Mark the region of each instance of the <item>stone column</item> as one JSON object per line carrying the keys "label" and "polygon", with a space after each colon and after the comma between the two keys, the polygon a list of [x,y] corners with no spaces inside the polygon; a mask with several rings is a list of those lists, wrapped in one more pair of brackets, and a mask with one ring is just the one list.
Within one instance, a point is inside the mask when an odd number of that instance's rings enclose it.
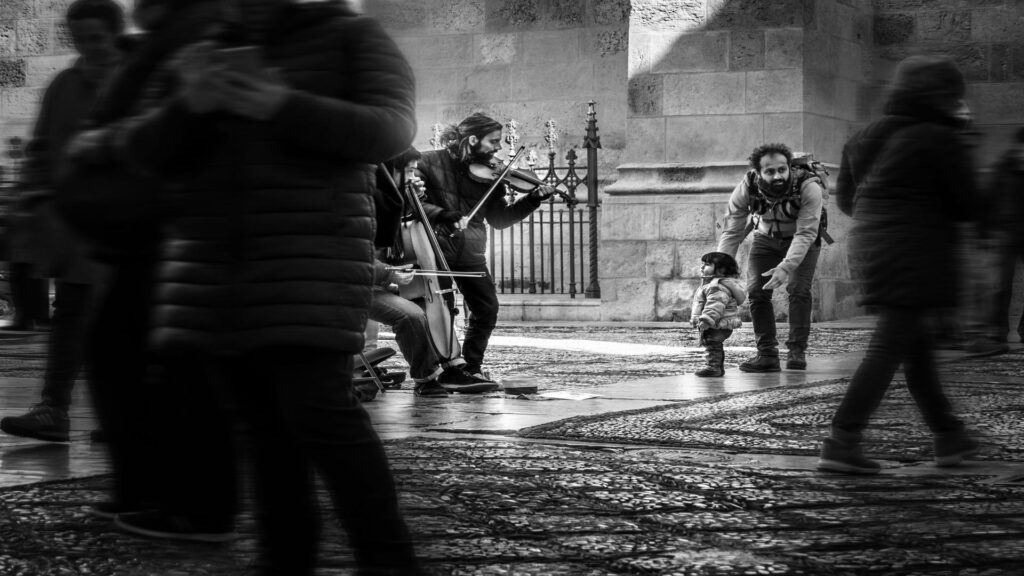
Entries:
{"label": "stone column", "polygon": [[[746,169],[746,157],[757,144],[778,140],[829,163],[838,163],[843,143],[857,117],[858,99],[867,78],[871,38],[871,8],[869,0],[634,0],[630,18],[627,144],[617,183],[605,189],[601,273],[605,320],[665,320],[685,314],[695,286],[700,255],[714,249],[729,194]],[[820,261],[821,281],[816,283],[817,319],[848,313],[853,298],[846,294],[848,271],[842,242],[828,248]],[[830,212],[837,238],[848,224]],[[743,265],[747,246],[745,242],[738,255]],[[786,306],[780,301],[780,317],[786,314]]]}

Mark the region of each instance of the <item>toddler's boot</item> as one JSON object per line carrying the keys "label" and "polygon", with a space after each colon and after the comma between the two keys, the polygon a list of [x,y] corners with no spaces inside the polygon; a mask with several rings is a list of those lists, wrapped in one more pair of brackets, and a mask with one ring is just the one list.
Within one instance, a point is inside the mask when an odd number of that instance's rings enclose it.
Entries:
{"label": "toddler's boot", "polygon": [[706,366],[694,373],[699,377],[720,377],[724,375],[724,353],[723,344],[719,342],[711,342],[706,345]]}

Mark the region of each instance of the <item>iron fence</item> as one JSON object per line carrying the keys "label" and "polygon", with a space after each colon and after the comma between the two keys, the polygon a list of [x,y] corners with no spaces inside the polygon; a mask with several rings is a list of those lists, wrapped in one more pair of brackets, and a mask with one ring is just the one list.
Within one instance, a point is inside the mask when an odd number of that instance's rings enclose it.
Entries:
{"label": "iron fence", "polygon": [[[536,150],[532,148],[527,163],[540,179],[559,191],[524,221],[502,230],[489,229],[488,264],[500,294],[567,294],[571,299],[582,293],[588,298],[600,298],[597,259],[597,233],[600,208],[597,186],[597,151],[601,148],[597,125],[595,102],[590,101],[587,114],[587,128],[583,143],[586,154],[586,167],[578,166],[579,155],[576,148],[569,149],[565,156],[566,165],[556,165],[555,121],[547,121],[548,162],[546,166],[538,167]],[[508,133],[506,139],[514,151],[517,141],[515,120],[507,122]],[[507,192],[509,201],[515,201],[515,194],[510,188]],[[581,198],[585,198],[586,205],[581,205]]]}
{"label": "iron fence", "polygon": [[581,188],[586,189],[586,171],[576,167],[577,151],[571,148],[566,155],[567,165],[555,166],[555,152],[549,153],[549,165],[543,169],[535,169],[540,179],[559,190],[560,194],[553,196],[525,220],[503,230],[489,229],[489,265],[500,294],[568,294],[572,299],[583,292],[592,279],[587,257],[590,247],[588,229],[597,223],[586,210],[581,209],[579,200]]}

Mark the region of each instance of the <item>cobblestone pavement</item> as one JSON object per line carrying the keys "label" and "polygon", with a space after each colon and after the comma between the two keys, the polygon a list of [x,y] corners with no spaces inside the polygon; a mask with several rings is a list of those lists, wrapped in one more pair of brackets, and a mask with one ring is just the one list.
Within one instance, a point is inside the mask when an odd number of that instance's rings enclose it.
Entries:
{"label": "cobblestone pavement", "polygon": [[[414,438],[388,444],[406,515],[429,573],[439,575],[605,575],[846,574],[1019,576],[1024,568],[1024,486],[1010,478],[1000,483],[985,475],[939,473],[935,468],[912,477],[849,478],[749,461],[720,452],[547,444],[505,441]],[[83,506],[100,499],[110,479],[101,477],[0,491],[0,573],[11,576],[53,574],[171,575],[244,574],[254,547],[251,517],[241,519],[242,539],[228,546],[187,546],[135,539],[112,530],[107,522],[88,516]],[[343,536],[328,523],[319,575],[353,574]]]}
{"label": "cobblestone pavement", "polygon": [[[439,575],[732,575],[739,574],[943,576],[1019,576],[1024,573],[1024,469],[1019,462],[1024,394],[1020,351],[998,357],[958,361],[942,366],[952,396],[972,422],[982,423],[987,445],[980,462],[948,471],[930,466],[926,439],[902,388],[896,384],[873,430],[871,449],[886,460],[882,476],[862,478],[813,472],[815,444],[843,381],[830,381],[692,401],[651,409],[568,420],[522,432],[545,439],[443,436],[406,438],[387,442],[406,517],[429,573]],[[7,576],[82,574],[121,576],[244,575],[255,549],[252,517],[244,513],[238,526],[243,538],[227,546],[175,544],[139,539],[113,531],[108,522],[87,515],[86,505],[105,498],[111,478],[100,476],[0,489],[0,574]],[[496,346],[489,353],[494,371],[529,369],[550,386],[587,388],[607,384],[590,355]],[[541,338],[580,338],[689,347],[688,329],[671,330],[531,329],[530,335]],[[657,357],[613,358],[620,380],[676,374],[699,364],[699,350]],[[325,522],[320,576],[355,574],[343,536],[332,522]],[[843,352],[863,348],[863,330],[819,331],[822,348]],[[40,342],[18,342],[14,351],[28,357],[39,352]],[[742,329],[731,344],[738,349],[751,344]],[[46,444],[25,447],[39,453],[63,447]],[[516,336],[524,332],[506,328],[499,335]],[[0,361],[0,371],[14,369],[7,359]]]}

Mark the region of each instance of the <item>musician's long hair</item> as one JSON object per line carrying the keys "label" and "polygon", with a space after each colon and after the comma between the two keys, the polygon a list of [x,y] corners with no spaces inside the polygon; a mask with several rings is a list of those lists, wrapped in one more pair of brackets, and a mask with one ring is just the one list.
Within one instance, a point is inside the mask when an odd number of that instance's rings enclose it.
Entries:
{"label": "musician's long hair", "polygon": [[475,136],[479,139],[496,130],[502,130],[502,124],[495,120],[481,113],[477,112],[464,119],[458,124],[449,125],[440,135],[440,142],[443,148],[447,149],[452,158],[463,163],[470,163],[474,156],[474,151],[469,141],[471,136]]}

